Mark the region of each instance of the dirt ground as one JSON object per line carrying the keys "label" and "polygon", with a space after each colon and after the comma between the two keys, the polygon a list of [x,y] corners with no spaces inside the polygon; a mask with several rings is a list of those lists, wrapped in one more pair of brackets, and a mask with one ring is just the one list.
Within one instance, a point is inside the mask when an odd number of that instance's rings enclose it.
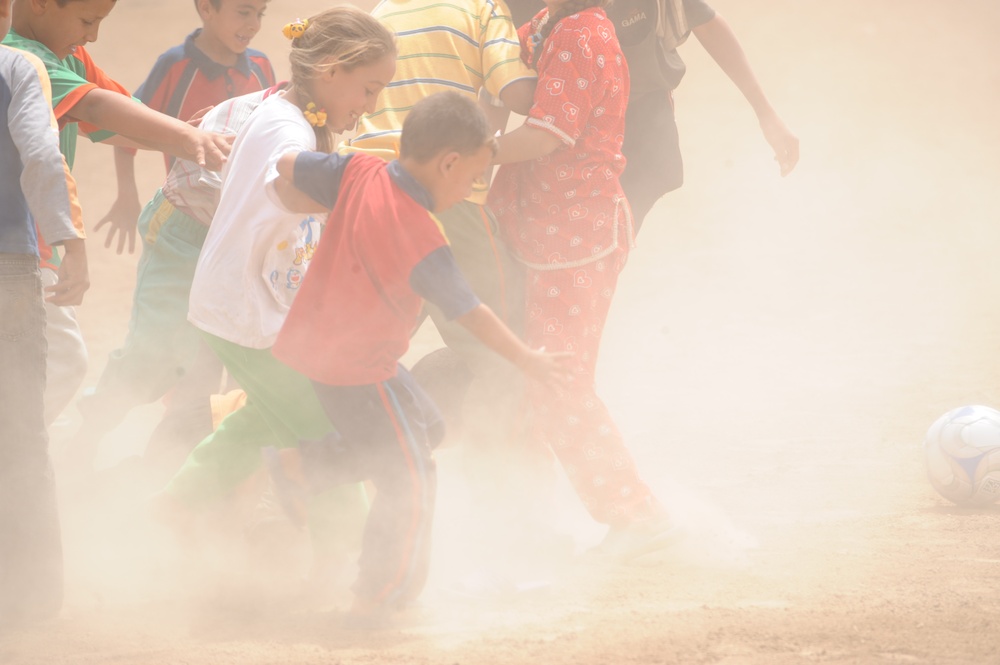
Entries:
{"label": "dirt ground", "polygon": [[[793,175],[781,180],[746,104],[695,41],[682,48],[690,70],[676,96],[688,182],[656,207],[624,274],[603,346],[599,384],[646,475],[685,526],[687,537],[656,562],[600,567],[577,559],[545,589],[491,602],[467,602],[447,593],[456,571],[474,566],[456,548],[468,520],[458,471],[461,446],[441,450],[437,561],[422,620],[406,628],[370,633],[339,629],[336,611],[312,608],[293,589],[303,567],[295,557],[278,558],[280,571],[254,569],[238,547],[218,551],[208,565],[192,563],[168,537],[142,521],[141,498],[150,487],[109,483],[105,496],[64,494],[68,602],[60,619],[0,638],[0,664],[470,663],[779,665],[797,663],[1000,663],[1000,510],[955,508],[936,495],[923,476],[921,444],[926,428],[944,411],[963,404],[999,405],[1000,254],[1000,5],[993,0],[714,1],[713,5],[734,25],[774,105],[802,139],[802,161]],[[99,64],[129,87],[140,83],[158,53],[181,40],[197,21],[190,2],[121,0],[92,49]],[[94,285],[79,313],[92,354],[91,383],[125,332],[137,257],[107,251],[96,234],[90,245]],[[75,171],[91,226],[109,206],[115,188],[109,148],[84,145]],[[323,8],[319,1],[271,0],[264,31],[253,44],[269,53],[281,75],[288,72],[280,24]],[[137,452],[159,415],[157,405],[138,410],[105,444],[99,463],[109,469]],[[562,487],[563,522],[581,552],[603,535]],[[149,154],[140,159],[142,195],[151,195],[162,177],[161,161]],[[52,431],[56,454],[76,424],[73,409]],[[412,358],[436,345],[433,334],[420,334]],[[273,539],[295,550],[298,538],[289,532]]]}

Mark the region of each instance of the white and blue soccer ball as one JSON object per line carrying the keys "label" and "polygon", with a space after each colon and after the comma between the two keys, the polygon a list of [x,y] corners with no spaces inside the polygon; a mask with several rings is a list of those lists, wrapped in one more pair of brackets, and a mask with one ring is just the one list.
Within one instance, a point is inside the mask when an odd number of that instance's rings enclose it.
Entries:
{"label": "white and blue soccer ball", "polygon": [[959,505],[982,505],[994,503],[1000,498],[1000,411],[985,406],[973,405],[956,408],[941,416],[929,429],[924,444],[927,474],[932,485],[941,496]]}

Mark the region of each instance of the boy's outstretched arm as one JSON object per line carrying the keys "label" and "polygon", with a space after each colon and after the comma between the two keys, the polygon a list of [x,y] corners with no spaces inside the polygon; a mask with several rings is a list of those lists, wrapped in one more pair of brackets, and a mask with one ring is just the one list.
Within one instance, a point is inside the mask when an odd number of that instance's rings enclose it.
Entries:
{"label": "boy's outstretched arm", "polygon": [[543,350],[533,350],[525,344],[485,305],[481,304],[454,320],[467,329],[488,347],[514,364],[528,376],[553,387],[564,385],[573,379],[574,354],[568,352],[548,353]]}
{"label": "boy's outstretched arm", "polygon": [[[108,225],[105,247],[110,248],[117,234],[117,254],[123,254],[126,241],[130,255],[135,251],[137,221],[142,209],[135,177],[135,148],[145,147],[130,140],[114,137],[106,142],[115,145],[114,158],[117,183],[117,196],[110,209],[95,225],[94,230],[99,231],[103,226]],[[193,127],[198,128],[201,120],[212,107],[207,107],[193,114],[186,122]]]}
{"label": "boy's outstretched arm", "polygon": [[152,110],[118,93],[95,88],[82,97],[69,112],[73,118],[113,132],[135,141],[139,144],[184,159],[194,162],[211,170],[221,170],[235,137],[204,132],[170,116]]}
{"label": "boy's outstretched arm", "polygon": [[794,169],[799,159],[799,140],[788,129],[771,105],[763,91],[735,34],[726,20],[718,12],[713,18],[700,26],[695,27],[691,30],[709,54],[741,92],[754,110],[765,138],[772,147],[783,177]]}

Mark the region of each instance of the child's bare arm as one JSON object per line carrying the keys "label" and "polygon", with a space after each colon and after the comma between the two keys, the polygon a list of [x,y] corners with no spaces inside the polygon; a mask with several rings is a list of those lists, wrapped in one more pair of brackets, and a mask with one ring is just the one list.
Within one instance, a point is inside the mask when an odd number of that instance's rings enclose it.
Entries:
{"label": "child's bare arm", "polygon": [[716,14],[712,19],[692,30],[696,37],[713,59],[741,92],[754,110],[765,138],[773,149],[783,177],[793,170],[799,160],[799,141],[789,130],[771,105],[759,83],[740,43],[729,25],[721,15]]}
{"label": "child's bare arm", "polygon": [[503,135],[498,138],[498,149],[493,163],[500,164],[525,161],[539,158],[554,152],[566,144],[554,133],[525,124],[516,129]]}
{"label": "child's bare arm", "polygon": [[555,386],[564,385],[572,379],[574,360],[573,354],[567,352],[547,353],[542,350],[534,350],[526,345],[485,305],[481,304],[454,320],[467,329],[488,347],[513,363],[527,375],[548,385]]}
{"label": "child's bare arm", "polygon": [[170,116],[152,110],[118,93],[96,88],[82,97],[69,111],[73,118],[119,134],[144,146],[161,151],[179,158],[189,160],[213,170],[221,169],[230,150],[233,137],[204,132]]}
{"label": "child's bare arm", "polygon": [[499,95],[501,100],[507,108],[515,113],[526,116],[530,110],[534,102],[535,91],[538,79],[536,78],[524,78],[510,83],[502,89]]}

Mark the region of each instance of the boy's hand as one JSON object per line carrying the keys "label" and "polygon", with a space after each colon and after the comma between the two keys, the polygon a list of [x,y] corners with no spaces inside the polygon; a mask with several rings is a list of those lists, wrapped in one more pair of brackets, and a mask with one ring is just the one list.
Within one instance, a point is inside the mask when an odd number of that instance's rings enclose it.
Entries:
{"label": "boy's hand", "polygon": [[543,348],[538,350],[528,350],[517,364],[526,375],[539,381],[551,388],[566,388],[573,380],[576,363],[575,354],[568,352],[546,353]]}
{"label": "boy's hand", "polygon": [[113,204],[108,212],[94,227],[95,232],[100,230],[102,226],[109,225],[104,245],[108,249],[113,243],[116,233],[118,237],[117,254],[122,254],[127,240],[129,255],[135,252],[137,219],[141,211],[141,206],[136,196],[124,196],[120,194]]}
{"label": "boy's hand", "polygon": [[223,167],[230,152],[235,136],[211,133],[195,129],[192,133],[192,137],[185,145],[186,152],[190,155],[190,160],[211,171],[220,171]]}
{"label": "boy's hand", "polygon": [[90,288],[88,264],[84,240],[78,239],[66,241],[63,245],[65,253],[58,271],[58,280],[56,284],[45,288],[48,294],[46,301],[58,306],[69,306],[82,304],[84,293]]}

